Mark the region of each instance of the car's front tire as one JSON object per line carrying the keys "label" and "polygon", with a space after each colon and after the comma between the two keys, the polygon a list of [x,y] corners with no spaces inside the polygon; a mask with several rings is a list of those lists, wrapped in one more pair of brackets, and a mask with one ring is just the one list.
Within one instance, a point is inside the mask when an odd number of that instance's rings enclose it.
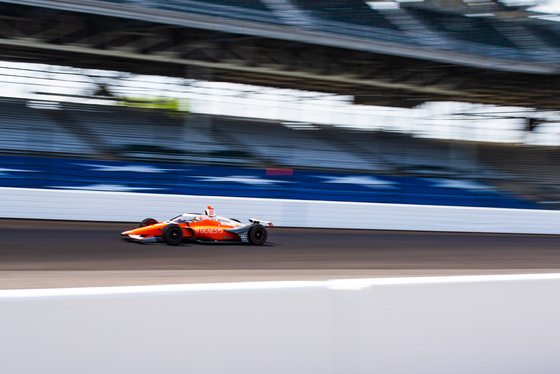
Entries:
{"label": "car's front tire", "polygon": [[267,239],[268,235],[267,231],[264,227],[264,226],[258,224],[253,226],[252,226],[248,233],[248,239],[251,244],[256,245],[261,245],[265,243]]}
{"label": "car's front tire", "polygon": [[175,224],[168,224],[170,225],[166,225],[162,231],[162,238],[167,244],[172,245],[176,245],[180,244],[183,239],[184,234],[182,229],[179,225]]}

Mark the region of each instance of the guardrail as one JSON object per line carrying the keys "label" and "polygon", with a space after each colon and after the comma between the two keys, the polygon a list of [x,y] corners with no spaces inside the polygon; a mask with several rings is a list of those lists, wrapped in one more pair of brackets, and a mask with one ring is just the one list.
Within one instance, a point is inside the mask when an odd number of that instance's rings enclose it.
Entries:
{"label": "guardrail", "polygon": [[202,211],[207,205],[213,205],[218,215],[246,220],[250,218],[259,218],[271,221],[277,226],[299,227],[336,228],[464,232],[538,234],[560,234],[560,211],[461,207],[418,205],[339,202],[302,200],[249,198],[113,192],[73,191],[20,188],[0,188],[0,217],[16,218],[130,222],[138,222],[147,217],[165,220],[184,212]]}
{"label": "guardrail", "polygon": [[316,282],[281,282],[177,285],[166,286],[0,291],[0,348],[3,352],[0,367],[1,373],[93,373],[247,373],[309,373],[349,373],[436,374],[555,373],[560,372],[560,362],[556,343],[560,334],[560,298],[554,297],[560,290],[560,274],[535,275],[339,280]]}

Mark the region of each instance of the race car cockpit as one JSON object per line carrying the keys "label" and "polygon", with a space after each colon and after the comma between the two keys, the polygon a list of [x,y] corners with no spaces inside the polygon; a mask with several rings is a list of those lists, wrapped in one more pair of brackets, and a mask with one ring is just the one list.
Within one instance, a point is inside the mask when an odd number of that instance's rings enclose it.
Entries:
{"label": "race car cockpit", "polygon": [[195,222],[203,220],[203,218],[201,215],[189,213],[184,213],[180,215],[169,220],[174,223],[178,223]]}

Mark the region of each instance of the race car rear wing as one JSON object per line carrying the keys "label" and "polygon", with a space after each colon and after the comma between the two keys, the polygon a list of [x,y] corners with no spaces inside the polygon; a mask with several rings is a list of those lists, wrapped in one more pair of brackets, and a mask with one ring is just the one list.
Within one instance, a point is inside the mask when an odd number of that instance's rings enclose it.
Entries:
{"label": "race car rear wing", "polygon": [[271,222],[257,219],[250,218],[249,221],[252,223],[263,224],[267,224],[271,227],[273,227],[273,224]]}

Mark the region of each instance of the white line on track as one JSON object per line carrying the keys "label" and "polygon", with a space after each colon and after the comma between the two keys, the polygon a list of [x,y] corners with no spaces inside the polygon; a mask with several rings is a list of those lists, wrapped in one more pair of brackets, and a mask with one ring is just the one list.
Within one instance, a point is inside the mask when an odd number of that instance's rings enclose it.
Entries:
{"label": "white line on track", "polygon": [[322,281],[278,281],[188,284],[141,286],[95,287],[73,288],[33,289],[0,290],[0,301],[12,299],[57,298],[73,297],[120,296],[168,294],[203,292],[234,292],[239,291],[243,292],[269,290],[285,290],[319,288],[324,288],[330,290],[360,290],[370,287],[381,286],[435,284],[498,282],[525,281],[537,281],[556,280],[560,279],[560,273],[548,273],[546,274],[517,274],[495,275],[449,276],[420,277],[380,278],[350,279],[337,279]]}

